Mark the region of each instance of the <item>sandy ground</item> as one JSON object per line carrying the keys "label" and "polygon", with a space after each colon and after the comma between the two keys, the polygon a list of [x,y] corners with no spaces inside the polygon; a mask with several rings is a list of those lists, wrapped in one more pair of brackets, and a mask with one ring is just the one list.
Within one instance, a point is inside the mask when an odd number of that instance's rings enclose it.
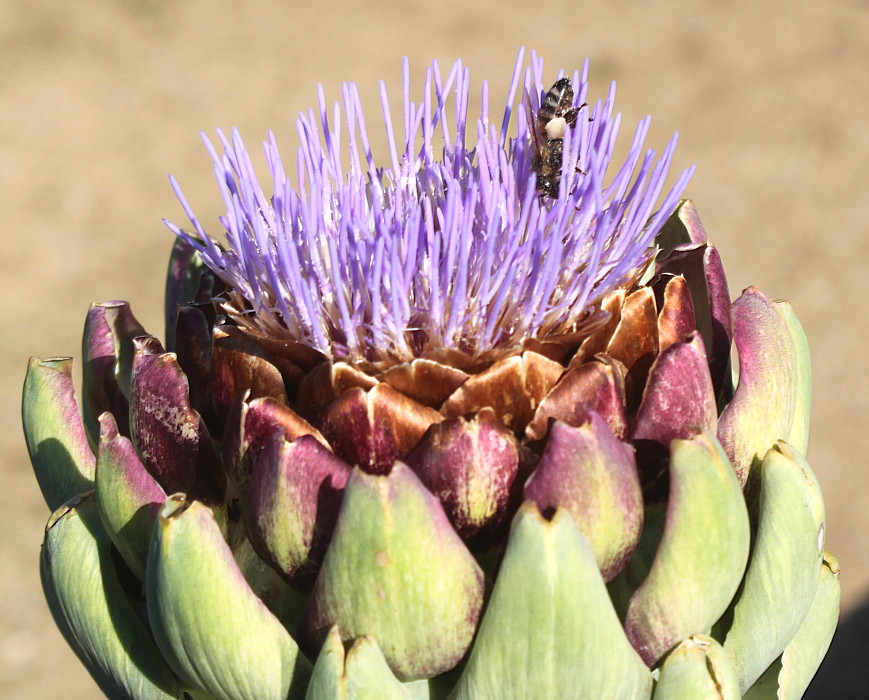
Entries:
{"label": "sandy ground", "polygon": [[79,355],[81,324],[90,300],[127,299],[145,326],[162,335],[162,279],[170,238],[159,219],[183,219],[165,177],[174,172],[206,222],[221,212],[210,165],[198,137],[199,130],[238,125],[252,147],[272,128],[288,154],[295,145],[294,116],[315,102],[317,81],[334,100],[343,80],[357,81],[375,123],[378,78],[398,94],[401,56],[408,55],[417,81],[433,58],[445,65],[461,56],[475,80],[490,79],[494,104],[503,99],[516,51],[523,44],[543,52],[552,75],[591,59],[592,97],[603,96],[611,80],[617,80],[627,130],[648,112],[655,116],[649,143],[660,148],[674,129],[682,133],[675,167],[700,166],[689,190],[728,268],[733,293],[753,283],[771,297],[791,299],[812,344],[816,391],[810,459],[826,492],[829,525],[828,546],[841,560],[845,623],[811,697],[869,697],[865,668],[869,611],[869,469],[867,316],[869,137],[869,2],[854,0],[740,2],[546,2],[442,0],[426,4],[395,0],[378,3],[303,3],[209,1],[99,0],[83,3],[0,0],[0,205],[3,247],[0,364],[0,465],[5,497],[0,513],[0,697],[22,699],[101,697],[50,621],[38,581],[37,558],[47,511],[33,480],[21,437],[18,402],[27,356]]}

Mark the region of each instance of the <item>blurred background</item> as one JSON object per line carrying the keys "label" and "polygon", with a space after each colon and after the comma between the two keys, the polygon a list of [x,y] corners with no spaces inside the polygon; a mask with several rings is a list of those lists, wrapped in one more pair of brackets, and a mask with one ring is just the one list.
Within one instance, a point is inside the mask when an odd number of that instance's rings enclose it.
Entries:
{"label": "blurred background", "polygon": [[681,134],[673,171],[699,165],[688,191],[727,267],[733,296],[751,283],[773,298],[790,298],[812,344],[815,393],[810,460],[824,488],[828,512],[828,547],[840,560],[843,603],[841,628],[809,696],[813,698],[869,698],[869,429],[869,362],[866,306],[869,251],[869,3],[864,0],[672,1],[567,1],[467,0],[300,3],[262,0],[91,0],[85,3],[0,0],[0,233],[5,259],[0,274],[7,301],[0,306],[0,471],[5,499],[0,514],[0,697],[30,700],[59,696],[88,700],[102,697],[51,622],[39,585],[37,559],[48,511],[32,476],[20,429],[20,390],[28,356],[80,355],[81,328],[89,302],[126,298],[145,327],[162,337],[162,286],[171,237],[160,218],[186,223],[169,187],[167,173],[175,174],[207,228],[222,211],[210,163],[197,132],[237,126],[255,154],[268,129],[274,130],[287,158],[296,151],[295,117],[316,102],[316,84],[322,83],[329,101],[339,98],[341,81],[355,81],[366,100],[369,131],[379,122],[378,79],[399,96],[401,56],[408,55],[417,93],[429,62],[465,61],[475,86],[489,80],[493,105],[503,104],[517,49],[524,44],[545,56],[548,77],[591,60],[590,100],[605,96],[610,80],[618,81],[624,140],[646,113],[654,116],[648,145],[660,149],[674,130]]}

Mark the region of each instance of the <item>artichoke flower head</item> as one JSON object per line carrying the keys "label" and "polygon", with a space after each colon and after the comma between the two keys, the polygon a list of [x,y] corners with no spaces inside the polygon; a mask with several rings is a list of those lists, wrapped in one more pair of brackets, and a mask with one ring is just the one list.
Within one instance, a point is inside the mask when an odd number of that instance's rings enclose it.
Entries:
{"label": "artichoke flower head", "polygon": [[[824,503],[806,460],[810,374],[805,337],[789,306],[749,289],[732,305],[722,265],[690,201],[680,199],[694,168],[666,187],[676,136],[658,157],[644,146],[650,118],[637,125],[624,163],[611,164],[620,125],[611,88],[605,99],[588,104],[587,67],[547,83],[541,57],[518,54],[504,112],[490,112],[488,86],[483,82],[479,117],[468,120],[471,81],[461,61],[444,73],[433,63],[415,100],[406,59],[397,129],[384,85],[380,85],[388,158],[374,159],[357,86],[346,83],[331,109],[321,86],[316,108],[299,116],[297,158],[284,161],[272,133],[263,144],[270,183],[263,187],[238,131],[205,140],[226,208],[216,237],[170,180],[192,227],[165,223],[176,234],[166,287],[166,346],[143,330],[124,301],[92,305],[85,327],[83,412],[76,408],[67,359],[32,361],[25,385],[24,424],[37,478],[52,509],[41,564],[46,598],[64,635],[108,696],[127,698],[491,698],[620,697],[739,697],[754,686],[804,688],[827,649],[838,604],[837,566],[823,551]],[[739,357],[739,384],[729,364],[733,342]],[[770,600],[770,581],[788,603]],[[775,540],[780,532],[792,533],[788,548]]]}
{"label": "artichoke flower head", "polygon": [[[536,57],[523,72],[520,54],[503,114],[490,114],[487,87],[484,83],[480,117],[468,120],[469,73],[458,61],[444,77],[436,64],[427,70],[421,101],[412,101],[408,63],[404,63],[403,129],[396,134],[384,85],[380,87],[389,151],[386,168],[375,163],[356,85],[344,85],[341,103],[330,110],[320,87],[318,109],[298,118],[300,145],[294,169],[283,161],[272,134],[263,145],[270,173],[272,196],[265,196],[239,134],[217,134],[225,153],[219,154],[206,138],[227,210],[222,220],[227,248],[221,249],[196,218],[173,179],[173,185],[191,221],[195,236],[169,223],[174,232],[198,251],[204,264],[230,288],[226,314],[253,337],[300,345],[327,360],[377,371],[422,358],[463,356],[463,362],[478,365],[520,352],[527,341],[553,342],[584,334],[607,292],[635,281],[636,273],[648,262],[653,239],[675,208],[692,172],[685,171],[657,208],[677,139],[670,141],[660,160],[642,148],[650,118],[638,125],[626,162],[607,180],[621,117],[614,114],[614,85],[604,102],[580,108],[576,126],[563,132],[561,195],[556,198],[541,195],[534,167],[538,139],[532,122],[544,98],[543,63]],[[588,63],[573,77],[577,103],[584,103]],[[525,100],[518,115],[511,114],[520,84]]]}

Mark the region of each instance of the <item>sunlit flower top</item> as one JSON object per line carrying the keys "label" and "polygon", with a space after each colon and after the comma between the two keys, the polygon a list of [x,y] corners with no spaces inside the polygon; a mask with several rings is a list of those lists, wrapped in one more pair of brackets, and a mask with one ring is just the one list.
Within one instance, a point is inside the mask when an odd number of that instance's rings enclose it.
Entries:
{"label": "sunlit flower top", "polygon": [[[626,161],[606,180],[620,123],[613,111],[615,85],[604,100],[580,110],[575,126],[564,131],[562,172],[557,197],[540,194],[535,169],[534,117],[551,83],[544,83],[543,60],[532,52],[530,68],[519,52],[502,117],[493,123],[485,81],[479,118],[469,122],[467,114],[470,89],[469,70],[457,61],[444,77],[436,62],[427,70],[420,102],[412,99],[408,61],[404,60],[401,126],[396,133],[384,84],[380,90],[389,154],[387,161],[375,164],[356,84],[343,84],[341,101],[329,112],[322,87],[318,90],[318,109],[298,116],[299,145],[295,165],[283,163],[273,133],[263,145],[272,181],[272,196],[264,194],[239,133],[218,133],[223,155],[204,136],[228,212],[219,219],[226,232],[226,246],[220,247],[199,222],[173,177],[172,185],[193,226],[196,238],[167,222],[171,230],[197,248],[205,264],[234,291],[235,302],[226,309],[251,332],[307,345],[333,360],[368,363],[402,362],[453,349],[475,357],[513,352],[528,338],[544,340],[577,334],[605,294],[630,280],[648,259],[653,238],[674,209],[694,169],[683,172],[657,209],[676,142],[675,134],[657,161],[655,151],[642,149],[650,118],[638,124]],[[586,102],[588,61],[572,78],[576,107]],[[512,115],[521,81],[524,91],[517,116]]]}

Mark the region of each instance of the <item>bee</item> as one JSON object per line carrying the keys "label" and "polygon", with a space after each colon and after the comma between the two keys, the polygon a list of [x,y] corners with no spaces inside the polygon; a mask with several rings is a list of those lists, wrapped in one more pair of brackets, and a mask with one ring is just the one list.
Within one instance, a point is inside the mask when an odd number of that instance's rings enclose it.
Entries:
{"label": "bee", "polygon": [[538,112],[534,115],[527,97],[526,108],[529,118],[531,132],[533,136],[534,149],[531,167],[537,178],[537,190],[544,196],[557,197],[559,188],[563,159],[563,141],[565,128],[574,128],[578,113],[585,104],[573,108],[574,93],[571,81],[568,77],[563,77],[556,82],[545,96]]}

